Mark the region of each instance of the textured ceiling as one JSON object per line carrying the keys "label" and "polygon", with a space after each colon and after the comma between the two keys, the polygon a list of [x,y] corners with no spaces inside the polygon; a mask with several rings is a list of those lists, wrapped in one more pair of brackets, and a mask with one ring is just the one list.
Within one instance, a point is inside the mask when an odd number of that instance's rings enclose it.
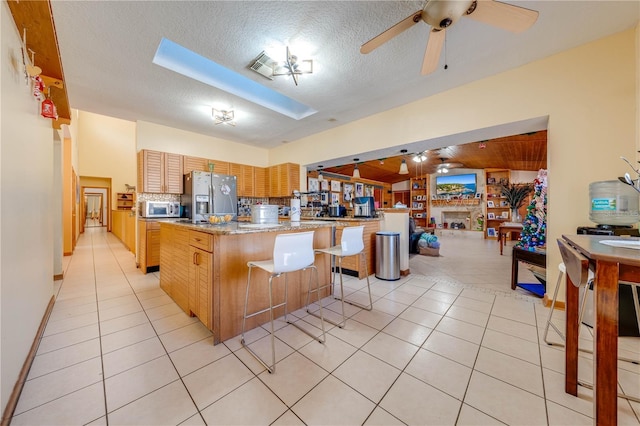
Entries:
{"label": "textured ceiling", "polygon": [[[522,34],[514,34],[468,19],[462,19],[448,30],[444,53],[449,69],[443,70],[444,59],[435,72],[425,77],[419,74],[430,27],[421,22],[368,55],[359,53],[360,45],[422,7],[424,2],[405,1],[80,1],[52,0],[52,7],[70,104],[74,108],[133,121],[142,120],[265,148],[291,141],[503,71],[632,27],[639,21],[640,1],[509,1],[513,4],[540,11],[539,19],[532,28]],[[151,60],[163,36],[234,71],[315,108],[319,112],[301,120],[294,120],[153,64]],[[247,68],[263,49],[274,57],[287,46],[302,58],[307,51],[314,60],[314,74],[302,76],[297,87],[289,77],[277,77],[273,82]],[[236,110],[237,126],[214,125],[211,119],[211,107]]]}

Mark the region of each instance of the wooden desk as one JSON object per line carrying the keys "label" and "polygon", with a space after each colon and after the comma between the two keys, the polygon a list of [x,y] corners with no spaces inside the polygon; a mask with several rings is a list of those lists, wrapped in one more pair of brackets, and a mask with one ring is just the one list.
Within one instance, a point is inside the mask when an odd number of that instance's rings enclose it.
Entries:
{"label": "wooden desk", "polygon": [[[594,425],[617,425],[617,364],[618,342],[618,280],[640,282],[640,250],[614,247],[598,243],[603,240],[628,239],[623,237],[588,235],[562,235],[563,240],[589,259],[590,267],[595,268],[594,293],[594,307],[595,315],[593,360],[594,374]],[[578,330],[579,290],[567,277],[566,294],[566,315],[565,392],[577,396],[578,376]]]}
{"label": "wooden desk", "polygon": [[506,238],[507,234],[511,234],[513,232],[517,232],[521,233],[523,229],[523,224],[514,224],[504,223],[499,226],[498,231],[498,236],[500,243],[500,255],[503,255],[503,246],[506,245]]}

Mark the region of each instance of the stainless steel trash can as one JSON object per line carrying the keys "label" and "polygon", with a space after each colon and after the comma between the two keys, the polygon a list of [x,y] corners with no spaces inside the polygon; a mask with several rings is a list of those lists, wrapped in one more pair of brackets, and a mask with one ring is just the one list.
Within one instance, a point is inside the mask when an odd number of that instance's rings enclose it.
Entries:
{"label": "stainless steel trash can", "polygon": [[376,232],[376,261],[375,276],[380,279],[387,280],[396,280],[400,279],[400,253],[399,249],[400,233],[396,232],[390,232],[382,231],[380,232]]}

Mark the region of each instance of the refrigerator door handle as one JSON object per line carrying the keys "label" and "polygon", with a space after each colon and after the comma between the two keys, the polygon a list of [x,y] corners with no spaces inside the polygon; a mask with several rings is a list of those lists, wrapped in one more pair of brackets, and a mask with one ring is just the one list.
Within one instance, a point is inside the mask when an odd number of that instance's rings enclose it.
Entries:
{"label": "refrigerator door handle", "polygon": [[209,203],[208,207],[209,211],[209,214],[213,214],[214,213],[213,208],[213,195],[214,197],[213,185],[211,184],[209,184],[209,189],[208,187],[209,193]]}

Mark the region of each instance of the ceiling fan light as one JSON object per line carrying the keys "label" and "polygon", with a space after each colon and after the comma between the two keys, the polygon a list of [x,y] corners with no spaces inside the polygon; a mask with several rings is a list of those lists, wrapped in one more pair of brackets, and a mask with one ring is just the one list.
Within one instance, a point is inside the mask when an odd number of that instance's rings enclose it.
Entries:
{"label": "ceiling fan light", "polygon": [[420,161],[420,156],[417,154],[411,159],[415,162],[420,162],[421,160]]}
{"label": "ceiling fan light", "polygon": [[425,154],[421,154],[420,157],[420,161],[422,162],[427,160],[427,158]]}
{"label": "ceiling fan light", "polygon": [[234,120],[235,116],[234,110],[224,111],[226,110],[218,110],[214,108],[212,110],[212,116],[215,125],[224,123],[233,126],[237,125]]}
{"label": "ceiling fan light", "polygon": [[403,158],[400,166],[399,173],[399,174],[404,175],[409,173],[408,167],[405,160]]}

